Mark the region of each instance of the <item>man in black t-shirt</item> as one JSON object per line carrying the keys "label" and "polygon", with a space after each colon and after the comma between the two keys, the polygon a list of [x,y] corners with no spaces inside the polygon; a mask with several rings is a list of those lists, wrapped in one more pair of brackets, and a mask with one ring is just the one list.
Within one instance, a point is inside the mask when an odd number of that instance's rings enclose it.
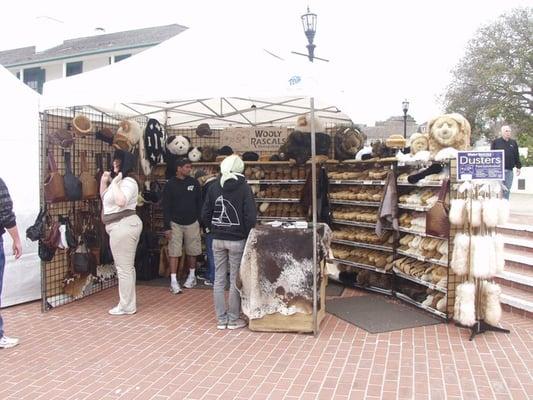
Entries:
{"label": "man in black t-shirt", "polygon": [[176,276],[179,257],[183,255],[183,249],[186,256],[186,264],[189,268],[189,275],[183,287],[190,288],[195,287],[197,282],[195,274],[196,259],[201,253],[201,240],[199,220],[202,204],[201,188],[197,180],[190,176],[191,170],[191,162],[186,158],[176,160],[176,176],[169,179],[165,186],[163,194],[163,209],[165,234],[169,242],[168,246],[171,276],[170,290],[174,295],[182,292]]}
{"label": "man in black t-shirt", "polygon": [[504,192],[504,198],[509,199],[509,197],[513,181],[513,169],[515,166],[517,170],[516,175],[520,176],[521,163],[520,161],[517,142],[511,138],[511,127],[506,125],[501,127],[501,137],[494,140],[491,145],[491,150],[504,150],[504,165],[505,171],[504,182],[505,186],[508,190]]}

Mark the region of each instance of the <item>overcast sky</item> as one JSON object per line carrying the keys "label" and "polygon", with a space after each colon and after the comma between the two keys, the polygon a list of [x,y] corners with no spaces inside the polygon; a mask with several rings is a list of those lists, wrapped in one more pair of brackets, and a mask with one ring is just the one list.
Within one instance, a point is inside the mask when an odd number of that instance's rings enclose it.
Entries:
{"label": "overcast sky", "polygon": [[[42,48],[68,38],[86,36],[99,26],[110,32],[175,23],[202,30],[213,37],[213,46],[224,46],[217,38],[217,32],[226,31],[240,32],[244,53],[247,46],[259,46],[286,57],[299,57],[290,55],[291,50],[306,52],[306,42],[300,19],[307,6],[319,16],[315,43],[317,56],[329,59],[340,69],[339,83],[352,93],[355,112],[351,115],[354,121],[370,124],[393,115],[401,115],[401,104],[405,97],[410,101],[410,114],[420,123],[441,112],[440,96],[451,79],[450,71],[464,53],[466,44],[479,27],[493,21],[501,14],[515,7],[530,5],[531,1],[509,0],[386,1],[290,0],[173,1],[93,0],[89,2],[71,1],[27,0],[3,14],[0,30],[0,50],[33,45]],[[176,64],[184,59],[176,55]],[[205,60],[187,60],[185,55],[186,62],[196,62]],[[258,76],[263,72],[258,64]],[[216,60],[210,60],[216,69]],[[206,61],[210,58],[206,48]]]}

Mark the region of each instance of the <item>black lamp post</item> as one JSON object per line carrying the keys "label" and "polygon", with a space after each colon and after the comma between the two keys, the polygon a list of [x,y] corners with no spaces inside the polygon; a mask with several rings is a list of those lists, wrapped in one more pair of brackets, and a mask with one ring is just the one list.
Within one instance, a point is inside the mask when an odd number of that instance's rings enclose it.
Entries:
{"label": "black lamp post", "polygon": [[403,135],[405,139],[406,137],[406,126],[407,114],[409,107],[409,102],[406,100],[405,99],[402,103],[403,117],[403,124],[404,130]]}
{"label": "black lamp post", "polygon": [[316,46],[313,43],[314,38],[316,31],[317,19],[317,15],[310,12],[309,7],[307,7],[307,13],[302,15],[301,17],[303,28],[309,44],[306,46],[308,50],[308,55],[309,61],[313,62],[314,58],[314,50]]}

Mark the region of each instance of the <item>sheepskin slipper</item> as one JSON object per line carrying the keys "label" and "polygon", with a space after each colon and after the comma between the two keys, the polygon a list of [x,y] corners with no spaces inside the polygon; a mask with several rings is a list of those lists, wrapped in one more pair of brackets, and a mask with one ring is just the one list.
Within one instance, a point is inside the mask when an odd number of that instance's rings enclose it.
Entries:
{"label": "sheepskin slipper", "polygon": [[450,223],[454,225],[463,225],[464,223],[464,218],[465,200],[463,199],[452,199],[450,208],[449,217]]}
{"label": "sheepskin slipper", "polygon": [[440,299],[437,303],[436,308],[437,310],[442,312],[446,312],[447,299],[445,295],[444,297]]}
{"label": "sheepskin slipper", "polygon": [[499,202],[500,203],[497,209],[498,211],[498,225],[502,225],[506,223],[508,221],[510,213],[510,204],[508,200],[506,199],[500,199]]}
{"label": "sheepskin slipper", "polygon": [[471,270],[474,277],[481,278],[487,278],[491,276],[490,264],[491,260],[491,248],[493,248],[493,244],[491,236],[473,236],[472,239],[473,257],[472,255]]}
{"label": "sheepskin slipper", "polygon": [[492,228],[498,226],[499,217],[499,213],[498,208],[501,202],[500,199],[494,198],[484,200],[483,205],[483,221],[487,227]]}
{"label": "sheepskin slipper", "polygon": [[475,312],[475,287],[474,283],[464,282],[456,287],[456,295],[454,311],[454,319],[460,323],[461,325],[470,327],[474,325],[476,321]]}
{"label": "sheepskin slipper", "polygon": [[501,289],[499,285],[497,284],[484,281],[481,287],[481,302],[482,314],[486,323],[493,326],[497,326],[501,318],[502,312],[500,301]]}
{"label": "sheepskin slipper", "polygon": [[451,267],[455,274],[459,276],[466,275],[468,272],[468,257],[470,241],[470,238],[467,234],[460,233],[455,236],[454,242],[454,246],[453,250],[452,255]]}
{"label": "sheepskin slipper", "polygon": [[493,238],[493,243],[495,252],[496,262],[494,274],[496,275],[504,271],[505,262],[504,241],[502,234],[496,234]]}
{"label": "sheepskin slipper", "polygon": [[480,201],[478,200],[472,200],[471,205],[467,203],[467,207],[469,221],[472,227],[478,227],[481,225],[482,219],[482,205]]}

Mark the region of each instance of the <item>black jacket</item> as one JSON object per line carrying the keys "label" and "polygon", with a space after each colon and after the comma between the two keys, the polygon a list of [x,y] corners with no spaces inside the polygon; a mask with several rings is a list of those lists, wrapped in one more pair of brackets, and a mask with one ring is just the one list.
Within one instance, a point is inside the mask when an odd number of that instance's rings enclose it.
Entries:
{"label": "black jacket", "polygon": [[239,240],[246,239],[250,230],[256,225],[256,206],[253,194],[250,187],[242,176],[238,176],[238,180],[230,179],[225,182],[224,188],[221,187],[219,178],[209,187],[205,201],[202,209],[201,218],[204,225],[211,233],[214,239],[225,240]]}
{"label": "black jacket", "polygon": [[511,170],[515,167],[519,169],[522,167],[519,156],[518,145],[516,141],[512,139],[507,140],[507,141],[500,137],[494,140],[491,145],[491,150],[504,150],[504,168],[507,170]]}
{"label": "black jacket", "polygon": [[164,230],[170,229],[170,223],[173,222],[180,225],[189,225],[199,220],[202,204],[201,188],[197,180],[188,176],[183,179],[178,179],[177,177],[173,177],[167,181],[163,193],[163,202]]}

